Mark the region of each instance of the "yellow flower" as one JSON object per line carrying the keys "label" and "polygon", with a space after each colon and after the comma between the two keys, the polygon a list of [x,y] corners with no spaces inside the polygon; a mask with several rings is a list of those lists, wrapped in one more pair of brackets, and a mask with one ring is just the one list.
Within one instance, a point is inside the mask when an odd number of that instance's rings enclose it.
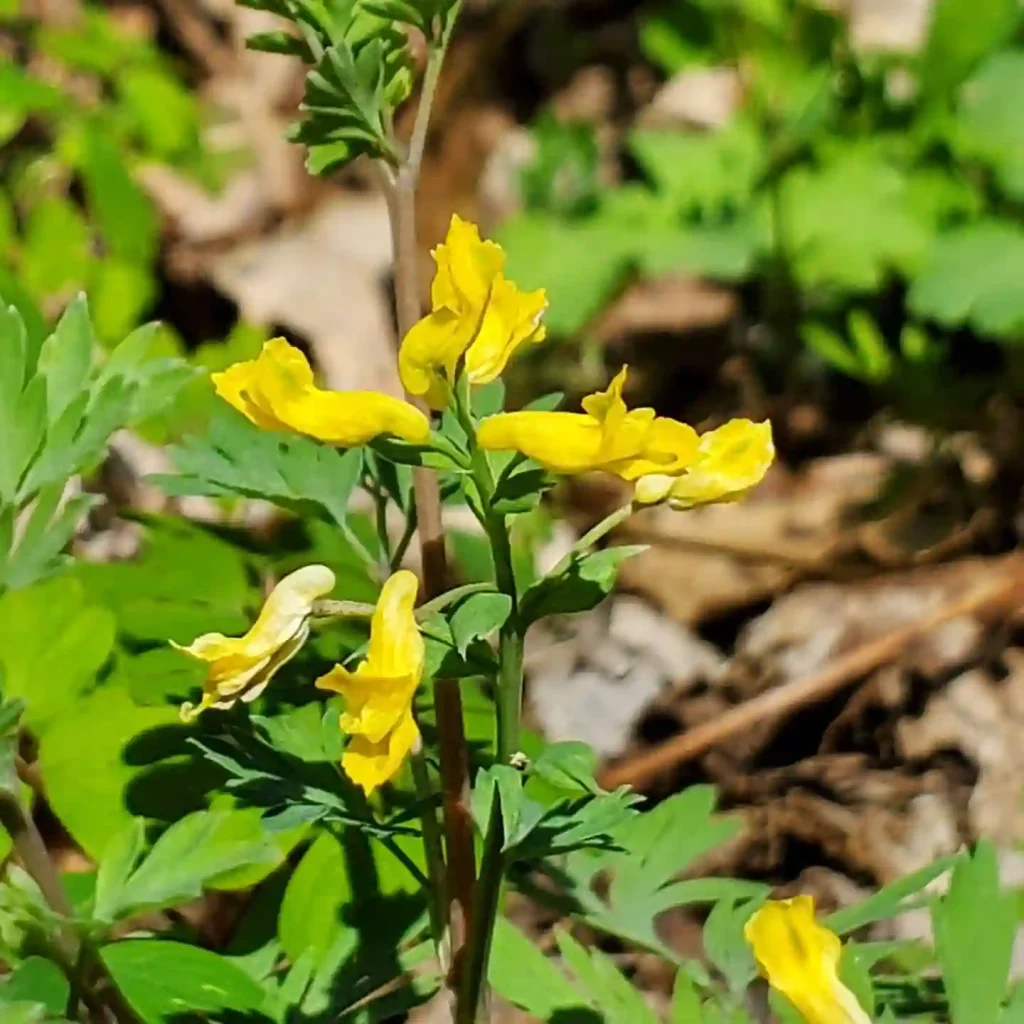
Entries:
{"label": "yellow flower", "polygon": [[[478,430],[477,441],[484,450],[515,451],[527,455],[551,471],[564,474],[574,474],[594,470],[602,470],[622,475],[646,453],[657,457],[657,453],[647,451],[648,440],[653,438],[655,425],[658,421],[652,409],[628,410],[622,395],[628,369],[624,366],[606,390],[583,398],[584,413],[529,411],[498,414],[483,420]],[[658,459],[658,464],[672,457],[666,454],[665,459]]]}
{"label": "yellow flower", "polygon": [[413,573],[402,569],[390,577],[383,586],[372,620],[367,658],[352,673],[339,664],[316,682],[317,687],[342,693],[347,707],[340,719],[340,728],[352,737],[342,757],[342,768],[352,781],[369,794],[393,777],[419,737],[419,731],[412,714],[412,702],[423,670],[425,647],[413,614],[419,581]]}
{"label": "yellow flower", "polygon": [[414,444],[423,444],[429,439],[430,425],[425,415],[412,404],[386,394],[370,391],[327,392],[315,386],[312,370],[302,352],[280,337],[265,343],[259,356],[254,360],[237,363],[212,378],[217,393],[259,427],[271,430],[290,430],[342,447],[360,446],[382,435],[393,435]]}
{"label": "yellow flower", "polygon": [[764,477],[774,458],[774,449],[770,422],[755,423],[747,419],[735,419],[714,430],[701,435],[688,465],[681,467],[681,472],[662,470],[646,470],[637,481],[635,500],[643,504],[665,501],[677,508],[687,508],[712,502],[735,501],[742,497]]}
{"label": "yellow flower", "polygon": [[745,937],[751,946],[760,971],[772,987],[784,995],[810,1024],[870,1024],[870,1019],[850,990],[837,977],[842,943],[837,936],[815,920],[814,901],[810,896],[799,896],[793,899],[768,902],[755,912],[745,926]]}
{"label": "yellow flower", "polygon": [[498,244],[481,239],[476,226],[453,215],[445,242],[433,250],[437,269],[431,292],[432,311],[409,330],[400,348],[399,369],[403,385],[410,394],[424,397],[431,408],[444,408],[450,384],[454,383],[460,360],[464,360],[464,371],[470,384],[479,385],[496,379],[517,349],[524,344],[543,341],[546,332],[539,322],[547,304],[545,291],[522,292],[502,275],[505,255]]}
{"label": "yellow flower", "polygon": [[180,714],[183,721],[192,721],[208,707],[229,708],[237,701],[252,702],[262,693],[276,671],[298,651],[308,637],[314,601],[330,592],[336,583],[334,573],[324,565],[310,565],[293,572],[280,581],[267,599],[254,625],[242,638],[232,638],[216,633],[203,634],[186,647],[172,642],[172,646],[208,664],[202,699],[198,706],[188,703],[182,704]]}

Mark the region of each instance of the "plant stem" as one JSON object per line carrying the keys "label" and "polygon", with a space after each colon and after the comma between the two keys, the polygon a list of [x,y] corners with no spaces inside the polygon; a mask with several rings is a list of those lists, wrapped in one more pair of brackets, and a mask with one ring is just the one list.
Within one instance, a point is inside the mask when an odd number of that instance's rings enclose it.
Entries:
{"label": "plant stem", "polygon": [[432,933],[443,970],[448,970],[446,951],[446,907],[443,842],[434,804],[428,768],[421,748],[418,743],[410,759],[411,768],[418,799],[422,802],[421,822],[425,854],[428,871],[428,890],[426,894],[430,916]]}
{"label": "plant stem", "polygon": [[410,141],[409,152],[406,167],[414,176],[418,176],[425,148],[431,109],[446,51],[446,46],[435,46],[430,48],[423,80],[417,113]]}
{"label": "plant stem", "polygon": [[[522,712],[524,640],[519,616],[518,593],[514,572],[511,543],[505,517],[491,510],[495,488],[491,468],[486,455],[476,444],[474,426],[465,396],[456,391],[456,409],[468,437],[474,477],[481,504],[481,519],[490,543],[498,590],[509,596],[512,603],[511,613],[499,632],[499,668],[496,682],[497,754],[498,764],[508,765],[519,748]],[[486,998],[486,982],[494,929],[500,908],[504,876],[504,833],[499,794],[496,790],[486,831],[477,891],[476,913],[473,919],[467,944],[468,954],[455,1024],[475,1024]]]}
{"label": "plant stem", "polygon": [[[473,827],[469,804],[469,768],[460,689],[457,681],[434,678],[434,700],[439,746],[443,815],[447,851],[445,897],[448,902],[448,929],[453,973],[457,972],[462,960],[468,923],[472,916],[476,873]],[[427,70],[432,79],[430,91],[425,80],[413,138],[419,148],[395,174],[382,167],[381,177],[388,203],[393,245],[397,319],[401,339],[417,322],[421,314],[417,278],[417,257],[415,207],[415,192],[433,94],[442,54],[432,54]],[[422,560],[423,592],[427,602],[439,596],[445,589],[448,574],[437,475],[422,466],[413,473],[415,502]]]}
{"label": "plant stem", "polygon": [[74,910],[33,819],[24,809],[16,795],[5,788],[0,787],[0,822],[9,834],[14,848],[25,869],[37,884],[48,906],[65,921],[59,940],[59,946],[54,950],[71,983],[80,982],[75,997],[89,1009],[94,1020],[103,1022],[112,1020],[120,1024],[134,1024],[137,1018],[124,1003],[122,997],[97,956],[94,961],[96,980],[104,991],[96,991],[78,967],[88,965],[94,958],[93,952],[80,942],[71,924]]}
{"label": "plant stem", "polygon": [[600,540],[620,525],[634,513],[634,507],[631,501],[615,510],[588,531],[575,542],[569,552],[565,554],[547,574],[551,577],[556,576],[568,569],[574,560],[581,555],[586,553]]}
{"label": "plant stem", "polygon": [[499,910],[504,871],[504,861],[502,850],[504,843],[504,833],[499,794],[496,787],[488,823],[479,879],[479,898],[468,945],[467,959],[456,1017],[455,1024],[475,1024],[480,1014],[486,991],[486,980],[494,930]]}

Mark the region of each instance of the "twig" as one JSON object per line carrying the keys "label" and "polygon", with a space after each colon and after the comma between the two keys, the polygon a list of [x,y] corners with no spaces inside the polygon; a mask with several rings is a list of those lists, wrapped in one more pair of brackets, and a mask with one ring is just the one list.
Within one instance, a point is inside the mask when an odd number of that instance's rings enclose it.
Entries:
{"label": "twig", "polygon": [[1005,560],[1006,569],[996,581],[945,604],[923,619],[892,630],[840,657],[821,671],[805,678],[792,681],[758,696],[725,712],[717,718],[670,739],[638,756],[609,767],[600,774],[600,785],[610,789],[623,785],[642,786],[657,775],[693,758],[719,743],[770,718],[776,717],[804,704],[824,698],[897,657],[909,645],[941,624],[964,615],[978,614],[987,609],[1016,605],[1024,588],[1024,563],[1018,554]]}

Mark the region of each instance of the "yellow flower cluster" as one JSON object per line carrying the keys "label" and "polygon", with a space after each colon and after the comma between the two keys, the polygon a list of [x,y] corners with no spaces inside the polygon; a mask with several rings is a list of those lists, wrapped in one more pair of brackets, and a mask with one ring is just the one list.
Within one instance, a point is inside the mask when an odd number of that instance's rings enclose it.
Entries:
{"label": "yellow flower cluster", "polygon": [[691,426],[666,417],[658,417],[650,408],[628,409],[622,397],[627,371],[624,366],[606,391],[583,398],[583,413],[527,411],[497,414],[483,421],[478,432],[478,443],[486,450],[522,452],[553,472],[570,475],[599,469],[636,483],[635,501],[645,504],[667,501],[674,506],[686,508],[703,503],[737,500],[761,480],[775,457],[770,424],[741,419],[731,420],[721,427],[699,436]]}
{"label": "yellow flower cluster", "polygon": [[519,347],[544,340],[545,330],[540,321],[547,304],[545,291],[522,292],[502,274],[506,254],[495,242],[481,240],[477,227],[454,215],[445,241],[433,251],[437,269],[431,291],[432,311],[411,329],[401,345],[398,369],[404,386],[410,394],[422,397],[433,409],[444,409],[461,365],[470,385],[484,384],[496,379]]}
{"label": "yellow flower cluster", "polygon": [[784,995],[809,1024],[871,1024],[870,1019],[853,994],[839,979],[838,972],[842,943],[836,935],[816,921],[813,898],[805,895],[786,900],[768,902],[755,912],[745,926],[745,935],[751,946],[760,971],[772,987]]}
{"label": "yellow flower cluster", "polygon": [[[598,469],[635,482],[635,501],[646,504],[665,501],[677,507],[734,500],[762,479],[774,455],[770,425],[737,419],[701,436],[690,426],[642,408],[629,410],[622,396],[627,374],[624,367],[605,391],[586,397],[580,413],[526,411],[494,415],[480,424],[476,441],[484,450],[520,452],[556,473],[573,474]],[[406,391],[436,410],[447,406],[459,379],[477,386],[496,379],[519,348],[545,338],[541,319],[547,304],[544,290],[524,292],[504,276],[505,255],[499,245],[482,239],[476,226],[454,216],[444,243],[436,247],[431,311],[406,334],[399,353],[399,372]],[[368,656],[354,673],[338,665],[316,683],[343,695],[347,706],[339,725],[352,737],[343,756],[344,771],[369,794],[393,776],[419,737],[411,705],[423,669],[424,647],[413,613],[418,584],[412,573],[398,572],[385,583],[373,618]],[[336,446],[357,447],[388,435],[416,445],[430,445],[431,422],[416,404],[372,391],[337,392],[317,388],[310,365],[301,351],[279,338],[266,343],[256,359],[235,364],[212,378],[218,394],[260,428],[299,433]],[[237,700],[253,701],[307,638],[315,601],[332,590],[335,578],[328,568],[314,564],[289,575],[273,590],[251,631],[238,639],[208,633],[181,650],[209,665],[199,705],[183,704],[182,717],[189,721],[209,707],[230,708]]]}

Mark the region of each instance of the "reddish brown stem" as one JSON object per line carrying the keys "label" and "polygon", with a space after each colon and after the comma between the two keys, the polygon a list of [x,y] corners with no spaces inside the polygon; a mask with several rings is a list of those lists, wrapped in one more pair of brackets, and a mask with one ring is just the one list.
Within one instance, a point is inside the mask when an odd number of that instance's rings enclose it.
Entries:
{"label": "reddish brown stem", "polygon": [[[453,988],[457,990],[457,971],[460,966],[475,893],[475,861],[473,828],[469,805],[469,768],[460,689],[456,680],[434,679],[434,699],[438,738],[446,853],[446,889],[449,901],[448,918]],[[395,286],[399,334],[403,338],[420,317],[421,310],[417,282],[417,256],[415,214],[415,168],[401,169],[387,184],[395,264]],[[414,472],[414,489],[422,560],[423,596],[426,601],[438,596],[446,588],[448,572],[439,491],[435,473],[422,467]]]}

